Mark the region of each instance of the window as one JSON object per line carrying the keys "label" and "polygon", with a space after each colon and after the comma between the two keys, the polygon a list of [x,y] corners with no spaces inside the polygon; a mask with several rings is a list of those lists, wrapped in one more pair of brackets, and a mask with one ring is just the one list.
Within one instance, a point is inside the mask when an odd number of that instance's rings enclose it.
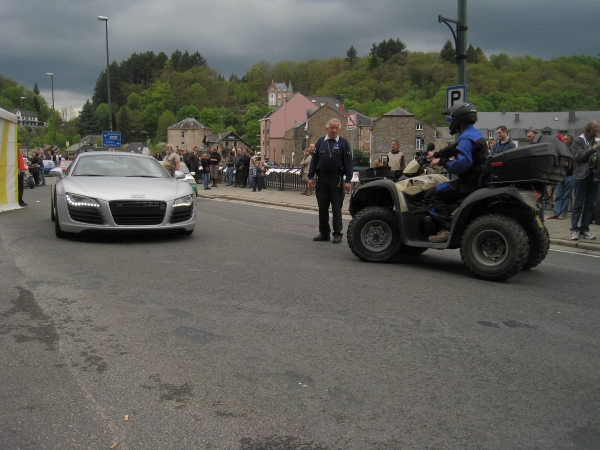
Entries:
{"label": "window", "polygon": [[422,123],[416,123],[415,128],[417,130],[423,131],[424,127]]}
{"label": "window", "polygon": [[418,150],[422,150],[424,147],[424,140],[422,136],[417,136],[415,142],[415,149]]}
{"label": "window", "polygon": [[185,138],[185,133],[183,130],[181,133],[181,137],[184,138]]}

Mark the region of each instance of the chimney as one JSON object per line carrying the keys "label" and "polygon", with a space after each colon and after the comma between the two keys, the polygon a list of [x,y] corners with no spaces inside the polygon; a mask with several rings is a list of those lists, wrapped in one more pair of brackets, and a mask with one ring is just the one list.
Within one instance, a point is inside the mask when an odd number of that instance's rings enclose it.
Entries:
{"label": "chimney", "polygon": [[345,116],[345,108],[343,103],[340,103],[339,109],[341,114],[344,116]]}
{"label": "chimney", "polygon": [[575,117],[575,110],[574,108],[570,108],[569,111],[569,117],[568,122],[571,123],[575,123],[576,118]]}
{"label": "chimney", "polygon": [[518,123],[519,121],[519,115],[517,112],[515,115],[515,122]]}

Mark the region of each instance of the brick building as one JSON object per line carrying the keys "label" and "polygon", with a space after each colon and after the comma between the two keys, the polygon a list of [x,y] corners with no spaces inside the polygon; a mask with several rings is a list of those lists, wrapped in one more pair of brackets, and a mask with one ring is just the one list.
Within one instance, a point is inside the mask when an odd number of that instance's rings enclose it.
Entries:
{"label": "brick building", "polygon": [[173,125],[167,129],[167,143],[172,144],[175,149],[185,149],[190,150],[194,148],[195,146],[202,147],[206,136],[212,134],[212,130],[208,127],[202,124],[193,118],[187,118]]}
{"label": "brick building", "polygon": [[[285,134],[285,148],[284,152],[286,165],[291,165],[292,161],[296,165],[300,162],[304,148],[311,144],[315,144],[319,138],[325,136],[326,132],[326,124],[332,118],[336,118],[340,120],[341,125],[339,135],[348,140],[350,144],[354,143],[354,149],[361,145],[360,128],[358,126],[353,130],[348,130],[347,123],[347,115],[343,103],[337,103],[330,107],[329,102],[325,102],[319,109],[310,113],[306,121],[297,123],[289,130]],[[292,152],[294,152],[294,156],[292,158]]]}
{"label": "brick building", "polygon": [[291,82],[289,84],[285,83],[275,83],[273,80],[268,89],[268,106],[277,106],[281,105],[288,99],[293,96],[293,88]]}
{"label": "brick building", "polygon": [[404,154],[408,162],[414,157],[416,151],[424,149],[427,143],[436,141],[436,128],[432,125],[425,122],[403,108],[397,108],[372,121],[373,122],[371,138],[372,159],[385,155],[391,150],[391,141],[395,139],[399,141],[400,149]]}

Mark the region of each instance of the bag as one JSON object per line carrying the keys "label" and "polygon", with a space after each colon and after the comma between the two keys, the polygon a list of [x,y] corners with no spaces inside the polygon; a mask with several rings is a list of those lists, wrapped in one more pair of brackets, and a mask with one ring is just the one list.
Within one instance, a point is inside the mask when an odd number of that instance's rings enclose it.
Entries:
{"label": "bag", "polygon": [[210,173],[210,166],[208,165],[206,166],[204,166],[203,171],[206,173]]}

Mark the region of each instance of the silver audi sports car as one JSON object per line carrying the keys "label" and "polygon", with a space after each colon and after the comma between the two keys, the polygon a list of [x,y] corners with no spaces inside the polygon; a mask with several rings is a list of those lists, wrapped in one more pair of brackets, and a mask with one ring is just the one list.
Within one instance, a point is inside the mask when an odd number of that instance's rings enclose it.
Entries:
{"label": "silver audi sports car", "polygon": [[57,173],[57,177],[53,179],[51,190],[51,217],[55,224],[56,236],[60,238],[66,237],[68,233],[77,233],[94,230],[177,230],[188,235],[192,233],[196,224],[196,200],[193,188],[185,181],[183,172],[175,172],[175,176],[171,177],[158,161],[152,157],[134,153],[112,152],[82,152],[62,175],[62,169],[54,169]]}

